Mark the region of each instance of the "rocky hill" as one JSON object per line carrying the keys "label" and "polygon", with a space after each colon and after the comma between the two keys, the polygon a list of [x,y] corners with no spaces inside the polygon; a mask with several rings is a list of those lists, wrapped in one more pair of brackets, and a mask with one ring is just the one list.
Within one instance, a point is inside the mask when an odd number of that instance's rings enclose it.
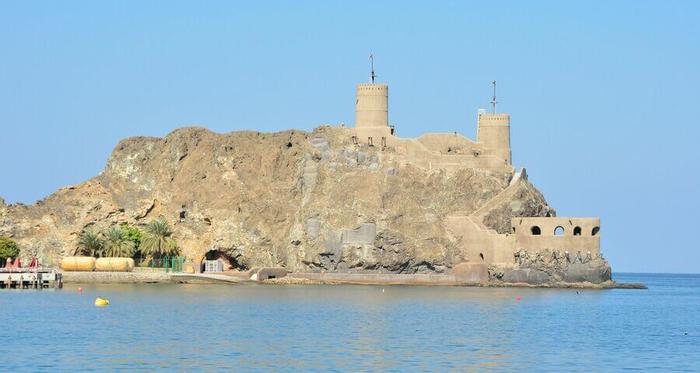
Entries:
{"label": "rocky hill", "polygon": [[[202,128],[180,128],[163,138],[135,137],[121,141],[113,151],[103,172],[84,183],[62,189],[33,205],[7,205],[0,200],[0,235],[10,236],[20,244],[24,256],[38,255],[44,263],[57,263],[59,257],[76,253],[78,236],[84,228],[94,226],[102,228],[121,222],[140,225],[160,216],[171,223],[183,254],[198,262],[208,250],[216,249],[226,254],[234,267],[242,269],[265,266],[283,266],[296,271],[371,271],[400,273],[445,272],[468,256],[443,225],[444,217],[456,212],[468,213],[479,208],[509,185],[513,173],[468,169],[451,172],[422,169],[402,161],[401,155],[386,149],[354,145],[348,128],[323,126],[310,133],[294,130],[276,133],[240,132],[217,134]],[[511,216],[542,216],[555,214],[539,191],[526,180],[521,180],[513,198],[487,214],[483,224],[498,232],[508,232]]]}

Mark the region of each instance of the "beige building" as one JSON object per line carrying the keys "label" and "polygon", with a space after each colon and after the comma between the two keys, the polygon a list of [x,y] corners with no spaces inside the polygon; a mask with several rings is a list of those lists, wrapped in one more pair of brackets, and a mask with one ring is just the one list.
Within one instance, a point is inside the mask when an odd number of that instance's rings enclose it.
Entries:
{"label": "beige building", "polygon": [[459,169],[469,168],[508,173],[512,175],[510,186],[475,212],[469,214],[448,216],[445,223],[449,232],[460,238],[466,252],[470,253],[469,262],[508,265],[516,262],[521,253],[537,253],[545,250],[574,259],[600,256],[599,218],[548,217],[514,218],[511,223],[512,232],[500,233],[489,229],[482,224],[485,213],[507,199],[516,191],[518,183],[526,179],[524,170],[516,172],[512,165],[510,141],[510,114],[495,112],[495,93],[494,98],[494,112],[490,113],[480,110],[477,115],[477,139],[474,141],[458,133],[427,133],[417,138],[399,138],[389,120],[388,84],[366,83],[357,85],[356,102],[356,119],[353,131],[353,142],[359,145],[380,147],[401,156],[404,162],[427,169],[440,169],[448,172]]}

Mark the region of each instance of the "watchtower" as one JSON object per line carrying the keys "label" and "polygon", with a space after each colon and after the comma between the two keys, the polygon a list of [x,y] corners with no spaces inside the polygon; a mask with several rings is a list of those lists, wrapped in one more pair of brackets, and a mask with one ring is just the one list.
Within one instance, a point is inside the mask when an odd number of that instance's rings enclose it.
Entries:
{"label": "watchtower", "polygon": [[388,118],[388,85],[377,83],[366,83],[357,85],[356,98],[356,119],[355,128],[372,127],[389,127]]}
{"label": "watchtower", "polygon": [[477,121],[477,142],[483,145],[487,152],[500,157],[510,166],[512,163],[512,159],[510,143],[510,114],[496,113],[496,82],[493,80],[493,98],[491,102],[492,106],[492,113],[487,113],[482,110],[479,111]]}
{"label": "watchtower", "polygon": [[356,97],[355,141],[365,143],[371,146],[378,145],[386,146],[387,138],[393,134],[393,129],[389,126],[388,115],[388,85],[375,82],[376,76],[373,65],[373,56],[370,55],[371,68],[370,83],[357,84]]}

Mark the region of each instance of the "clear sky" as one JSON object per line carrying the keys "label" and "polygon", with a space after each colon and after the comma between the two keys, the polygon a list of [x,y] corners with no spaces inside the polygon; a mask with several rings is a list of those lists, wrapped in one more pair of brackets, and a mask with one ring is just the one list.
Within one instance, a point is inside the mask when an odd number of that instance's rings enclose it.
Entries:
{"label": "clear sky", "polygon": [[354,123],[354,84],[368,80],[368,53],[374,52],[379,80],[390,84],[390,119],[401,136],[412,137],[426,131],[459,131],[474,138],[476,109],[489,106],[491,80],[498,80],[500,109],[511,114],[514,165],[527,168],[531,180],[561,215],[602,217],[602,250],[616,271],[700,272],[700,244],[697,239],[700,183],[698,130],[700,107],[700,2],[659,1],[537,2],[523,1],[385,2],[336,1],[228,2],[128,1],[110,2],[3,1],[0,5],[0,195],[8,202],[31,203],[66,185],[79,183],[99,173],[114,146],[122,138],[137,135],[163,136],[177,127],[196,124],[221,132],[249,129],[272,131],[294,128],[309,130],[322,123]]}

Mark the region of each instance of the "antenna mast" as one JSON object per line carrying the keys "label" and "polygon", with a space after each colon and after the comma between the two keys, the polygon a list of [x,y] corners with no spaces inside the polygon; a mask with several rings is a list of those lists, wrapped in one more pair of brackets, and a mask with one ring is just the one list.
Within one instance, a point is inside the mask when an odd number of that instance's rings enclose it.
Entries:
{"label": "antenna mast", "polygon": [[493,114],[497,113],[496,112],[496,103],[497,105],[496,96],[496,80],[492,81],[493,89],[493,95],[491,103],[492,105]]}
{"label": "antenna mast", "polygon": [[371,67],[371,76],[370,74],[372,84],[374,84],[376,75],[375,74],[373,62],[373,54],[370,54],[369,59],[370,59]]}

